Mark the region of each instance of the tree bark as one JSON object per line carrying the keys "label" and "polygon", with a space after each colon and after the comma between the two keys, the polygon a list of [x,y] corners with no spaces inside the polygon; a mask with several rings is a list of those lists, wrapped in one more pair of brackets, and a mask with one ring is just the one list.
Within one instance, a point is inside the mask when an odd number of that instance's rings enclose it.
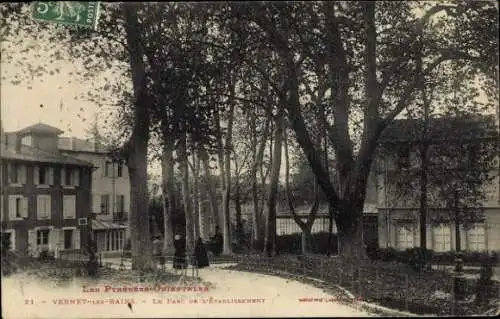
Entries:
{"label": "tree bark", "polygon": [[134,115],[135,118],[131,137],[127,145],[128,151],[127,165],[129,170],[129,176],[131,188],[130,217],[131,248],[132,250],[132,268],[136,270],[151,270],[154,266],[154,262],[152,256],[152,242],[150,237],[149,220],[148,210],[144,208],[149,206],[147,179],[147,155],[149,136],[149,125],[148,98],[146,90],[146,80],[145,69],[143,58],[144,53],[141,44],[139,25],[137,14],[138,4],[126,4],[124,8],[126,36],[129,49],[130,61],[135,102]]}
{"label": "tree bark", "polygon": [[224,150],[224,146],[222,134],[222,130],[220,126],[220,120],[221,122],[219,111],[217,108],[215,111],[215,118],[217,130],[217,139],[216,137],[217,145],[217,152],[218,166],[220,173],[220,178],[221,186],[220,184],[221,197],[223,198],[222,209],[222,213],[218,216],[216,223],[217,226],[222,225],[222,228],[224,228],[223,223],[224,225],[224,194],[226,187],[226,175],[225,171]]}
{"label": "tree bark", "polygon": [[232,79],[231,84],[231,90],[229,104],[230,104],[227,133],[225,143],[224,157],[225,165],[225,189],[223,193],[223,239],[224,237],[223,246],[223,254],[232,254],[231,239],[231,229],[230,206],[231,184],[231,159],[233,126],[235,109],[235,95],[236,83],[235,79]]}
{"label": "tree bark", "polygon": [[211,173],[209,162],[209,157],[206,150],[201,150],[199,155],[202,163],[205,174],[204,174],[206,182],[208,195],[209,199],[211,214],[210,233],[215,235],[215,225],[219,225],[219,209],[217,201],[216,190],[215,182]]}
{"label": "tree bark", "polygon": [[173,141],[168,138],[164,139],[164,150],[162,156],[162,188],[163,206],[164,228],[164,243],[163,250],[165,254],[172,255],[174,251],[174,233],[172,219],[176,210],[177,202],[175,184],[173,150]]}
{"label": "tree bark", "polygon": [[182,136],[179,143],[179,150],[180,168],[182,176],[182,190],[183,202],[186,224],[186,247],[188,254],[194,250],[194,235],[193,212],[190,199],[189,192],[189,172],[187,152],[186,137],[186,133],[181,133]]}
{"label": "tree bark", "polygon": [[279,183],[279,179],[281,164],[282,146],[284,126],[284,109],[281,108],[278,115],[275,136],[273,155],[269,196],[268,203],[268,210],[265,243],[265,252],[269,257],[276,253],[276,218],[277,200]]}
{"label": "tree bark", "polygon": [[199,181],[200,161],[198,157],[194,151],[193,156],[194,165],[193,170],[193,204],[194,232],[195,240],[201,236],[201,231],[200,227],[201,227],[200,221],[201,215],[200,209],[199,186]]}
{"label": "tree bark", "polygon": [[[263,158],[268,136],[269,135],[270,123],[272,119],[270,110],[266,111],[268,113],[264,127],[264,128],[261,134],[261,140],[258,142],[256,128],[256,116],[254,111],[252,112],[251,119],[251,150],[253,161],[250,174],[251,174],[253,208],[252,223],[253,225],[252,240],[253,249],[257,249],[257,244],[261,238],[261,220],[262,212],[259,203],[259,190],[257,178],[257,172],[260,166],[261,176],[263,176],[262,172]],[[263,182],[262,186],[264,186]]]}

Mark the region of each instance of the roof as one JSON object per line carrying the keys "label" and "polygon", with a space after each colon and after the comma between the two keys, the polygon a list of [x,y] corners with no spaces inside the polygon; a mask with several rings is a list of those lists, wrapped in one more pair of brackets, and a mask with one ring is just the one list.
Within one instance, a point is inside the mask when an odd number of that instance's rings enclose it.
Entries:
{"label": "roof", "polygon": [[[428,135],[431,140],[436,139],[465,139],[468,137],[494,137],[498,134],[498,130],[495,124],[495,116],[480,116],[475,118],[431,118],[429,128]],[[384,130],[380,138],[381,143],[401,141],[417,141],[421,139],[423,127],[423,119],[400,119],[394,121],[388,126]]]}
{"label": "roof", "polygon": [[98,142],[96,143],[92,140],[86,140],[74,137],[59,137],[58,144],[58,149],[66,151],[82,152],[103,153],[108,153],[108,150],[104,144]]}
{"label": "roof", "polygon": [[40,122],[40,123],[35,124],[22,129],[17,132],[20,135],[24,135],[32,133],[34,133],[46,135],[59,135],[63,133],[64,133],[64,131],[46,124]]}
{"label": "roof", "polygon": [[19,152],[3,143],[0,143],[0,159],[15,160],[34,162],[51,163],[84,166],[93,166],[93,164],[76,158],[58,153],[53,153],[42,150],[29,146],[25,145],[21,145],[21,148]]}
{"label": "roof", "polygon": [[126,229],[127,227],[128,226],[121,225],[107,221],[97,220],[92,220],[92,230],[97,230],[116,229]]}

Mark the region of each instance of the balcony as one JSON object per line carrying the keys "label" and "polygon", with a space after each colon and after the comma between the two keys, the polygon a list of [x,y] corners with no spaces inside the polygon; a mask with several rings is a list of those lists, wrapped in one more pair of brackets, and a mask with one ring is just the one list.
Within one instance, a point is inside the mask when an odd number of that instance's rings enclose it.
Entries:
{"label": "balcony", "polygon": [[113,215],[113,221],[116,222],[125,221],[127,220],[128,214],[125,212],[114,212]]}

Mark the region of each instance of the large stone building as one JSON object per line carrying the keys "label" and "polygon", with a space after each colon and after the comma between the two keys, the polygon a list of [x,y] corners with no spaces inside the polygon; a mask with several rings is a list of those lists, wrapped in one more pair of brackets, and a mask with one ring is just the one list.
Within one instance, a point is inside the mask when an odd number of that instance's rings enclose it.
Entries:
{"label": "large stone building", "polygon": [[93,214],[92,227],[99,251],[105,256],[117,255],[121,253],[129,237],[129,229],[128,225],[130,201],[130,186],[127,166],[122,163],[112,160],[108,155],[108,151],[102,144],[97,141],[89,141],[76,138],[60,138],[58,146],[60,151],[64,154],[92,163],[95,168],[92,175],[91,204],[91,210]]}
{"label": "large stone building", "polygon": [[[385,130],[382,139],[382,144],[393,143],[409,146],[405,148],[400,148],[401,152],[380,156],[377,162],[378,192],[379,246],[401,249],[420,246],[420,234],[419,189],[418,185],[408,194],[401,196],[401,190],[396,187],[390,176],[397,176],[403,170],[419,170],[418,139],[418,124],[413,120],[397,120]],[[459,224],[461,250],[487,251],[500,250],[500,202],[499,171],[498,167],[489,173],[495,178],[492,182],[483,185],[486,198],[482,201],[483,213],[478,215],[472,223],[468,222],[466,226]],[[453,217],[453,212],[441,200],[435,201],[437,194],[429,188],[428,193],[427,223],[426,228],[427,248],[440,252],[455,250],[456,246],[456,229]],[[471,122],[463,121],[455,121],[450,124],[449,119],[434,119],[430,122],[429,139],[434,156],[438,156],[457,143],[464,143],[461,138],[471,133]],[[498,125],[492,117],[485,117],[479,120],[486,125],[486,141],[496,141],[494,131],[498,129]],[[428,176],[439,173],[430,168]],[[440,143],[433,143],[434,139]],[[493,139],[488,138],[493,135]]]}
{"label": "large stone building", "polygon": [[15,132],[2,134],[0,150],[0,193],[1,227],[2,236],[9,236],[12,249],[36,256],[45,251],[56,256],[68,252],[84,248],[91,233],[91,212],[90,201],[92,182],[91,176],[93,167],[92,163],[63,154],[58,150],[58,136],[64,132],[56,128],[39,123]]}

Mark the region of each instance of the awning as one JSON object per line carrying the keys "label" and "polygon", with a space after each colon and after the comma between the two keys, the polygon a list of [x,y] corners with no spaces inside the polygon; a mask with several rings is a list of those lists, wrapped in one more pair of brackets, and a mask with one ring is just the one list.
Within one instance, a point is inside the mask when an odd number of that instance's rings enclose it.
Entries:
{"label": "awning", "polygon": [[127,227],[128,226],[122,225],[121,225],[107,221],[97,220],[92,220],[92,230],[98,230],[117,229],[126,229]]}

